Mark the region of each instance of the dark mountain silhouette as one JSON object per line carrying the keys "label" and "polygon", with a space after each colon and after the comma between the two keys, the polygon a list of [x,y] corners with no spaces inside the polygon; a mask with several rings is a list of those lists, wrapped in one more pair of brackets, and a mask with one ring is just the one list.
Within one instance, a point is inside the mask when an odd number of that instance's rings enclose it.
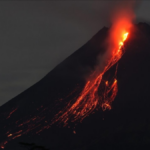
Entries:
{"label": "dark mountain silhouette", "polygon": [[[105,27],[98,32],[94,37],[78,50],[66,59],[56,67],[41,80],[37,83],[19,95],[0,107],[0,138],[1,148],[5,147],[6,150],[23,150],[23,147],[20,146],[19,142],[26,143],[34,143],[37,145],[44,146],[43,148],[51,150],[96,150],[100,149],[102,150],[113,149],[117,150],[136,149],[145,149],[150,148],[150,121],[149,117],[150,111],[150,96],[149,92],[150,80],[150,70],[149,72],[150,64],[150,26],[145,23],[139,23],[133,27],[125,44],[125,53],[119,61],[117,76],[118,82],[118,92],[117,96],[112,104],[112,110],[104,112],[100,109],[86,118],[75,126],[76,123],[70,123],[65,128],[60,123],[59,127],[57,123],[50,126],[51,120],[57,112],[63,108],[69,101],[73,97],[78,93],[80,93],[85,84],[87,78],[94,70],[97,63],[97,57],[105,52],[104,42],[107,37],[109,29]],[[114,66],[107,73],[110,77],[113,71],[114,73]],[[77,90],[73,94],[69,94],[75,89]]]}

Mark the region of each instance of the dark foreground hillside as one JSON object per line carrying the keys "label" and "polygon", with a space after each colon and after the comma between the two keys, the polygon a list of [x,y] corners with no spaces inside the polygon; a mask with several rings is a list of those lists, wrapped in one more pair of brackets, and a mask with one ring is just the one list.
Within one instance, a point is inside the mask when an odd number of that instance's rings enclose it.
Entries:
{"label": "dark foreground hillside", "polygon": [[[53,116],[69,102],[70,98],[81,92],[81,91],[85,84],[86,79],[93,71],[97,63],[97,57],[105,52],[104,44],[103,44],[108,33],[108,29],[104,28],[97,33],[91,40],[61,63],[49,73],[40,81],[19,95],[0,107],[0,139],[1,147],[2,149],[4,144],[6,150],[21,150],[25,149],[18,142],[29,143],[29,146],[33,147],[33,143],[44,146],[50,150],[108,150],[115,149],[113,150],[142,149],[150,149],[150,121],[149,117],[150,111],[150,70],[149,72],[150,64],[150,26],[145,23],[140,23],[134,26],[126,43],[125,44],[125,53],[119,62],[117,75],[118,83],[118,88],[119,90],[117,96],[112,104],[112,110],[103,112],[101,109],[83,120],[83,123],[78,123],[75,127],[75,123],[70,124],[66,127],[59,126],[56,124],[48,126]],[[70,96],[67,96],[76,88],[78,90]],[[111,75],[113,71],[113,68],[107,72]]]}

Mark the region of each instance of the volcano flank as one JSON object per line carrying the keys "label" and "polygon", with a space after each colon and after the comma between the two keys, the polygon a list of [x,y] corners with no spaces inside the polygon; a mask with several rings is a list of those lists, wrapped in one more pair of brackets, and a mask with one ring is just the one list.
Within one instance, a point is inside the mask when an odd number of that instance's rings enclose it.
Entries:
{"label": "volcano flank", "polygon": [[38,149],[42,148],[34,145],[40,145],[45,147],[50,150],[102,150],[113,149],[117,150],[138,149],[143,149],[150,148],[150,121],[149,117],[150,111],[150,96],[149,92],[150,80],[150,58],[150,26],[145,23],[138,23],[132,27],[128,38],[123,47],[124,53],[121,59],[104,74],[104,80],[112,77],[117,70],[118,93],[111,105],[111,110],[107,110],[103,111],[102,108],[95,109],[92,114],[88,114],[83,120],[71,121],[71,120],[66,124],[63,122],[56,121],[57,113],[62,111],[72,99],[77,97],[84,87],[87,81],[87,79],[91,77],[96,67],[99,63],[98,61],[105,52],[105,41],[108,35],[109,29],[105,27],[102,29],[84,45],[57,66],[42,79],[31,87],[6,103],[0,107],[0,148],[8,150],[24,150],[23,144],[30,147],[33,149]]}

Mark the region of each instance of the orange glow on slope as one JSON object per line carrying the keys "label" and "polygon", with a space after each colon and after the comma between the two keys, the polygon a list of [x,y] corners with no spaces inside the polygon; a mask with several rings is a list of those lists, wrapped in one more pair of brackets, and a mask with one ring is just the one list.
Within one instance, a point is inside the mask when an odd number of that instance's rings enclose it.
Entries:
{"label": "orange glow on slope", "polygon": [[10,112],[8,117],[6,119],[10,118],[10,116],[19,108],[16,108],[14,109]]}
{"label": "orange glow on slope", "polygon": [[[117,84],[116,73],[115,74],[113,78],[113,81],[108,81],[108,80],[104,82],[105,84],[105,88],[102,88],[105,90],[101,90],[99,95],[99,90],[98,92],[99,87],[103,86],[102,84],[103,80],[103,76],[107,70],[108,71],[114,64],[116,64],[121,57],[123,53],[122,50],[124,43],[126,40],[129,34],[129,32],[127,32],[123,29],[119,29],[121,34],[119,42],[118,40],[117,48],[118,46],[117,50],[111,50],[112,52],[110,59],[109,59],[107,64],[102,72],[95,78],[91,80],[87,81],[87,82],[84,88],[80,94],[77,99],[73,99],[73,101],[76,101],[73,104],[69,103],[65,108],[63,111],[61,111],[57,114],[56,115],[52,121],[53,123],[58,122],[64,122],[64,126],[65,124],[66,126],[69,121],[73,122],[78,120],[81,121],[92,112],[93,112],[93,110],[99,107],[101,107],[104,112],[107,109],[111,110],[111,104],[112,102],[115,98],[117,94],[118,90]],[[116,42],[118,38],[118,36],[115,41]],[[117,73],[117,68],[116,71]]]}

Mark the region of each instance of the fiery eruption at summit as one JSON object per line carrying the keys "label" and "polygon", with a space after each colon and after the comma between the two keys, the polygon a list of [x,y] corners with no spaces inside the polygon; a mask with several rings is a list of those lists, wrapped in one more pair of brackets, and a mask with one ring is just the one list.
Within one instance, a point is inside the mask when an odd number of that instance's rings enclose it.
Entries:
{"label": "fiery eruption at summit", "polygon": [[[111,32],[110,33],[110,38],[112,38],[111,42],[114,41],[114,43],[115,47],[112,46],[109,51],[110,55],[108,57],[108,54],[104,63],[106,64],[103,70],[99,74],[96,70],[95,72],[92,78],[93,79],[88,80],[84,87],[82,91],[79,95],[77,99],[73,99],[64,109],[64,110],[59,112],[54,118],[52,122],[54,123],[57,122],[64,122],[65,126],[69,121],[73,122],[78,120],[81,121],[92,112],[97,108],[100,107],[104,110],[109,109],[110,111],[112,101],[114,100],[117,94],[118,89],[117,84],[117,80],[116,75],[117,71],[117,67],[116,66],[116,71],[112,79],[113,80],[107,81],[109,80],[104,81],[103,76],[113,65],[117,63],[122,56],[123,54],[123,47],[124,43],[128,37],[129,33],[129,28],[126,28],[126,24],[128,26],[127,22],[124,22],[124,20],[120,20],[113,30],[115,31]],[[121,26],[117,29],[118,25],[122,24],[122,23],[127,23]],[[116,32],[117,35],[112,35]],[[116,46],[115,43],[119,43]],[[111,45],[112,44],[108,45],[111,46]]]}

